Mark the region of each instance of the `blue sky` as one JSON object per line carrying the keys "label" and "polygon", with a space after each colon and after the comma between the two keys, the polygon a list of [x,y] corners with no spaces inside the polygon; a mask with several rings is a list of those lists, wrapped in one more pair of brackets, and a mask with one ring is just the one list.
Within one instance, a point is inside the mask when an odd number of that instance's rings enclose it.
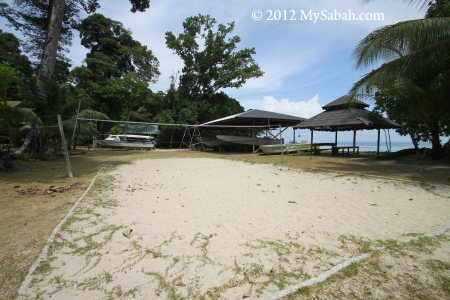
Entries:
{"label": "blue sky", "polygon": [[[417,7],[406,5],[400,0],[259,0],[152,0],[150,9],[144,13],[131,14],[130,5],[126,0],[103,1],[99,12],[110,18],[120,21],[133,32],[133,37],[149,47],[159,59],[161,75],[158,82],[150,86],[153,91],[166,90],[169,85],[169,76],[182,69],[182,61],[165,46],[165,31],[171,31],[178,35],[182,30],[182,23],[187,17],[201,13],[211,15],[221,23],[236,22],[236,27],[234,33],[242,38],[239,48],[256,47],[255,59],[265,73],[263,77],[250,80],[242,88],[225,90],[229,95],[237,99],[246,109],[257,108],[306,117],[310,117],[320,112],[321,106],[347,93],[353,83],[369,70],[354,70],[351,53],[359,41],[372,31],[382,26],[410,19],[422,18],[425,12]],[[384,21],[319,21],[315,23],[311,21],[268,21],[266,10],[293,10],[299,14],[300,10],[318,12],[325,10],[332,13],[335,8],[339,12],[346,12],[350,9],[357,15],[362,12],[367,13],[384,13]],[[80,65],[83,61],[86,51],[75,39],[69,55],[74,65]],[[358,140],[374,141],[376,136],[375,132],[358,132]],[[264,19],[256,21],[251,18],[254,10],[262,10]],[[329,135],[319,133],[315,135],[318,141],[329,140]],[[341,133],[340,140],[351,141],[351,134]],[[309,139],[309,132],[300,132],[302,139]],[[393,134],[393,141],[409,140]],[[12,29],[5,28],[3,19],[0,27],[8,32]]]}

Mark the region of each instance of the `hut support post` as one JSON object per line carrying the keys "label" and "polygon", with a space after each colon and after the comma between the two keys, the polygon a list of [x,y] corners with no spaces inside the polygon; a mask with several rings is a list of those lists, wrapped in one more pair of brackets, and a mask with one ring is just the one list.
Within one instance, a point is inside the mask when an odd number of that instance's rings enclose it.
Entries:
{"label": "hut support post", "polygon": [[[254,139],[255,135],[254,126],[254,121],[253,123],[252,126],[253,124],[252,131],[252,136]],[[253,145],[252,149],[254,153],[255,151],[255,146],[253,143],[252,147]]]}
{"label": "hut support post", "polygon": [[295,133],[296,129],[294,127],[293,129],[293,142],[295,145],[296,141],[296,134],[295,136],[296,131]]}
{"label": "hut support post", "polygon": [[310,153],[312,156],[313,148],[313,140],[314,132],[311,128],[311,136],[310,149]]}
{"label": "hut support post", "polygon": [[353,130],[353,155],[355,155],[356,138],[356,130]]}
{"label": "hut support post", "polygon": [[377,137],[377,155],[381,154],[380,153],[380,128],[378,128]]}
{"label": "hut support post", "polygon": [[337,130],[335,133],[335,146],[337,146],[338,132]]}

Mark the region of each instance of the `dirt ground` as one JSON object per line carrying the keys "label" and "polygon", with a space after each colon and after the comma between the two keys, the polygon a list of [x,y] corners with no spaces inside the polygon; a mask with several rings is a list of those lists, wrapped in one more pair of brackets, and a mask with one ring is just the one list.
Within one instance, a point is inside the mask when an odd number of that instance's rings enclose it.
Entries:
{"label": "dirt ground", "polygon": [[[86,151],[71,156],[72,165],[75,178],[67,179],[64,158],[47,161],[31,161],[19,163],[18,170],[10,173],[0,173],[0,206],[0,233],[3,239],[0,250],[0,299],[11,299],[17,297],[17,290],[31,265],[37,257],[50,233],[82,193],[89,182],[100,169],[110,169],[120,164],[127,163],[135,159],[152,158],[197,157],[216,157],[246,161],[252,163],[270,163],[309,171],[320,172],[330,171],[361,176],[380,177],[400,181],[411,182],[428,190],[432,191],[435,185],[450,185],[450,162],[416,161],[414,157],[391,160],[382,160],[365,157],[360,158],[297,155],[281,156],[265,156],[241,154],[218,154],[177,151],[133,151],[100,150],[96,151]],[[443,286],[448,285],[448,265],[438,263],[434,264],[427,262],[433,268],[442,270]],[[318,290],[310,290],[312,296]]]}

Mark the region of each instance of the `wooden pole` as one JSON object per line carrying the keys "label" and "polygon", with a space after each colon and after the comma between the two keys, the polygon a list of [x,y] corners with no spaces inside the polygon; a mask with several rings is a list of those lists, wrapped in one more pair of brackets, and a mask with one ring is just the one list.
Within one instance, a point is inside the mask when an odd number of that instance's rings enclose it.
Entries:
{"label": "wooden pole", "polygon": [[380,128],[378,128],[377,137],[377,155],[381,154],[380,153]]}
{"label": "wooden pole", "polygon": [[77,112],[75,123],[75,124],[72,136],[71,144],[73,149],[75,150],[74,145],[74,143],[76,131],[78,120],[81,104],[81,97],[79,100]]}
{"label": "wooden pole", "polygon": [[293,142],[295,145],[296,141],[296,136],[295,132],[296,128],[293,128]]}
{"label": "wooden pole", "polygon": [[335,133],[335,146],[337,146],[338,132],[337,130]]}
{"label": "wooden pole", "polygon": [[281,152],[281,158],[283,155],[283,141],[282,136],[281,125],[279,125],[279,136],[280,140]]}
{"label": "wooden pole", "polygon": [[353,155],[355,155],[356,138],[356,130],[357,129],[353,130]]}
{"label": "wooden pole", "polygon": [[[252,126],[252,138],[255,138],[254,123],[253,121]],[[252,146],[253,154],[255,151],[255,144],[253,144]]]}
{"label": "wooden pole", "polygon": [[313,149],[313,132],[314,132],[312,128],[311,131],[311,135],[310,150],[310,155],[312,155]]}
{"label": "wooden pole", "polygon": [[73,178],[73,175],[69,158],[66,141],[63,128],[61,117],[61,115],[57,115],[58,123],[60,131],[61,138],[65,156],[66,163],[68,174],[70,178]]}

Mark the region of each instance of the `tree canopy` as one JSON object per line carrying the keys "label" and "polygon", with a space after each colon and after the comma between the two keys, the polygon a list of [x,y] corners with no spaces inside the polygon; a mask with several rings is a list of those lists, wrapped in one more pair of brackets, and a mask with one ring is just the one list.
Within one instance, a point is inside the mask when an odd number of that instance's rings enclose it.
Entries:
{"label": "tree canopy", "polygon": [[169,49],[171,49],[183,60],[184,65],[180,79],[180,91],[183,96],[195,100],[199,100],[205,96],[210,96],[221,89],[226,88],[240,88],[248,79],[262,76],[263,73],[252,56],[256,54],[255,48],[246,48],[242,50],[237,50],[237,45],[241,40],[239,36],[229,36],[233,31],[235,26],[234,22],[230,23],[226,25],[217,23],[215,19],[208,15],[198,15],[186,19],[183,24],[184,31],[176,37],[172,32],[166,32],[166,43]]}
{"label": "tree canopy", "polygon": [[148,88],[148,84],[156,81],[159,75],[159,62],[152,52],[145,46],[133,39],[131,32],[125,29],[121,23],[110,19],[100,14],[94,14],[83,20],[78,28],[80,32],[81,44],[90,50],[85,57],[86,65],[75,68],[72,72],[72,81],[75,85],[78,93],[82,92],[89,100],[92,107],[105,113],[112,118],[122,119],[123,107],[128,107],[127,120],[131,115],[130,109],[135,106],[140,93]]}

